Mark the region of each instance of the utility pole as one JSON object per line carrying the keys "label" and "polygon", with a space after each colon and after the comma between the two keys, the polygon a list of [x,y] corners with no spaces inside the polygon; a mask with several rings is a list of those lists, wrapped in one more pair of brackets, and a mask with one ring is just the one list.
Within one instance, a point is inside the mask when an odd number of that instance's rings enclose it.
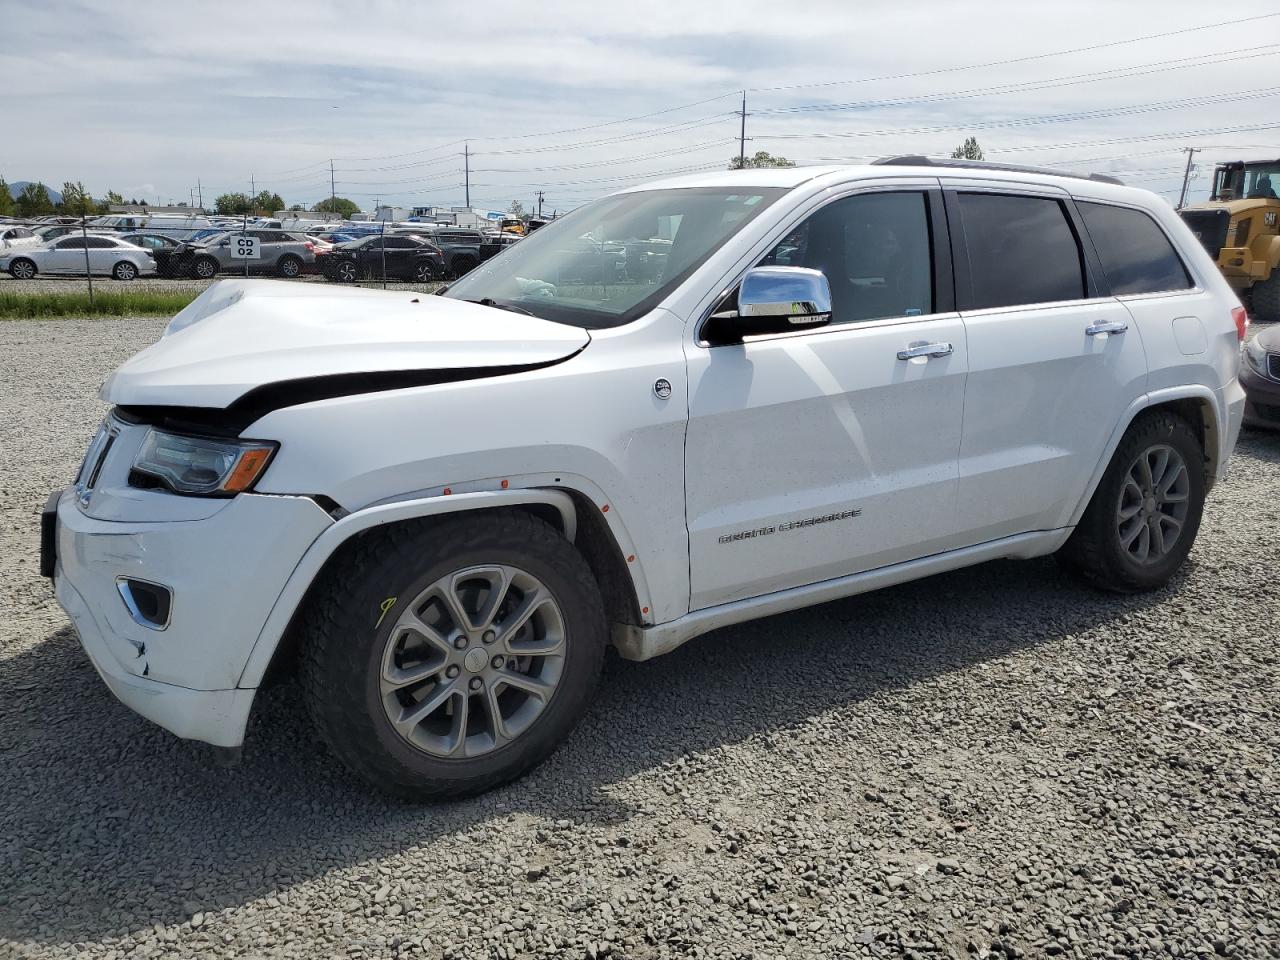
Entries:
{"label": "utility pole", "polygon": [[464,173],[465,207],[470,210],[469,187],[469,141],[464,141]]}
{"label": "utility pole", "polygon": [[256,185],[255,180],[253,175],[251,173],[251,187],[250,198],[256,196]]}
{"label": "utility pole", "polygon": [[331,180],[331,203],[330,214],[336,214],[336,192],[334,174],[333,160],[331,157],[329,161]]}
{"label": "utility pole", "polygon": [[1188,147],[1184,149],[1188,156],[1179,201],[1176,209],[1181,209],[1185,204],[1186,197],[1193,165],[1193,157],[1196,152],[1200,152],[1200,148]]}
{"label": "utility pole", "polygon": [[199,208],[203,209],[202,184],[200,178],[198,178],[197,192],[199,204]]}
{"label": "utility pole", "polygon": [[538,189],[537,194],[537,214],[540,219],[542,215],[542,209],[544,197],[544,191]]}
{"label": "utility pole", "polygon": [[746,140],[745,133],[745,124],[747,115],[746,102],[746,93],[744,89],[742,97],[740,136],[739,169],[745,168],[745,144]]}

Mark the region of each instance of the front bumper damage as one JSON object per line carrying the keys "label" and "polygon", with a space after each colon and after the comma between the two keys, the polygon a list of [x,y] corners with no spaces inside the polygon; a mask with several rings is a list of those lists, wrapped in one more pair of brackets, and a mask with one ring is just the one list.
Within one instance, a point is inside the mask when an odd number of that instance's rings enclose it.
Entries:
{"label": "front bumper damage", "polygon": [[[56,598],[74,624],[87,655],[114,695],[132,710],[179,736],[226,748],[241,745],[255,690],[239,688],[238,681],[263,625],[301,555],[333,520],[309,498],[242,494],[205,519],[151,522],[107,521],[85,515],[72,488],[59,495],[52,525],[53,557],[41,557],[52,566]],[[163,627],[146,622],[126,601],[119,584],[129,577],[170,590],[171,606]]]}

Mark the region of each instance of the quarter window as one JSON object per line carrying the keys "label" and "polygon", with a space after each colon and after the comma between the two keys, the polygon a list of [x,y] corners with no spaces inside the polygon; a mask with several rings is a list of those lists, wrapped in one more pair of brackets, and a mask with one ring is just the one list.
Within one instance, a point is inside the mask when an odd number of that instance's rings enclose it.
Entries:
{"label": "quarter window", "polygon": [[1048,198],[979,193],[960,193],[958,197],[972,288],[971,301],[963,307],[979,309],[1082,299],[1085,295],[1085,280],[1080,247],[1062,202]]}
{"label": "quarter window", "polygon": [[1150,216],[1141,211],[1098,203],[1076,201],[1110,284],[1110,292],[1114,295],[1150,293],[1189,288],[1192,282],[1182,262],[1165,234]]}
{"label": "quarter window", "polygon": [[927,198],[922,191],[859,194],[825,205],[792,231],[762,260],[762,265],[797,266],[821,270],[831,286],[833,323],[846,323],[892,317],[915,316],[934,312],[933,272]]}

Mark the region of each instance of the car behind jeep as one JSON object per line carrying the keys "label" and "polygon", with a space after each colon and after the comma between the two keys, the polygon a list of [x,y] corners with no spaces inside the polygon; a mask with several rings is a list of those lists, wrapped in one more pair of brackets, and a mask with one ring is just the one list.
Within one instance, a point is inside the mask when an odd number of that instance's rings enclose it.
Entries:
{"label": "car behind jeep", "polygon": [[[161,340],[115,370],[101,391],[110,408],[71,487],[52,495],[44,513],[41,563],[103,679],[125,704],[176,734],[238,753],[257,691],[273,677],[295,672],[317,729],[343,762],[386,792],[418,798],[468,795],[514,778],[546,757],[584,715],[609,645],[633,661],[661,655],[711,630],[998,558],[1057,557],[1068,571],[1103,589],[1127,594],[1168,585],[1194,545],[1207,492],[1225,474],[1245,404],[1237,375],[1246,314],[1205,250],[1162,199],[1104,178],[913,157],[854,167],[758,169],[699,175],[621,191],[556,219],[435,295],[236,279],[217,282],[171,320]],[[652,237],[665,240],[644,271],[616,270],[618,252]]]}

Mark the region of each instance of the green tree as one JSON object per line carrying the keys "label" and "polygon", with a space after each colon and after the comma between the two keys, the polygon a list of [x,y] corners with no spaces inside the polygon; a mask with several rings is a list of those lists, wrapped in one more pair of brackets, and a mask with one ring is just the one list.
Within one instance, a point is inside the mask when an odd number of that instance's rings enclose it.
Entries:
{"label": "green tree", "polygon": [[115,191],[108,191],[105,198],[105,202],[109,204],[123,205],[124,201],[122,195]]}
{"label": "green tree", "polygon": [[62,189],[61,211],[68,214],[83,217],[98,213],[98,205],[81,182],[64,182]]}
{"label": "green tree", "polygon": [[976,138],[970,136],[959,146],[952,152],[951,156],[953,159],[984,160],[984,154]]}
{"label": "green tree", "polygon": [[215,212],[221,215],[246,215],[252,213],[253,199],[241,192],[221,194],[214,201]]}
{"label": "green tree", "polygon": [[253,212],[262,215],[269,215],[285,208],[285,204],[282,198],[277,194],[264,189],[254,196],[251,201]]}
{"label": "green tree", "polygon": [[752,156],[747,156],[741,160],[737,157],[730,158],[729,169],[767,168],[783,168],[797,166],[794,162],[780,156],[776,157],[765,151],[758,151]]}
{"label": "green tree", "polygon": [[16,201],[17,213],[23,217],[37,217],[51,214],[56,210],[46,187],[43,183],[28,183],[23,189]]}
{"label": "green tree", "polygon": [[338,197],[320,201],[312,207],[312,212],[333,213],[337,214],[345,219],[358,212],[360,208],[355,202],[343,197]]}
{"label": "green tree", "polygon": [[15,211],[14,199],[4,178],[0,176],[0,215],[5,216],[12,216]]}

